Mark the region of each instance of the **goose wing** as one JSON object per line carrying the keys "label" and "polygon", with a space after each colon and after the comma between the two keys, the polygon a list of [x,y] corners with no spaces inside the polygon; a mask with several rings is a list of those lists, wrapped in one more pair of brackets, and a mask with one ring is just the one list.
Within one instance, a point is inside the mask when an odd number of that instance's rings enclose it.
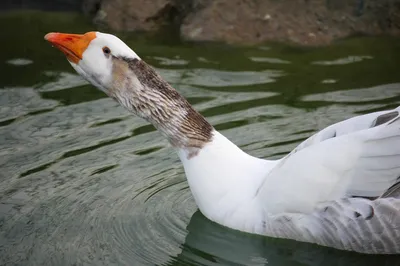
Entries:
{"label": "goose wing", "polygon": [[317,208],[310,214],[287,213],[283,213],[271,216],[267,220],[265,226],[271,236],[280,237],[315,243],[344,250],[349,250],[363,253],[376,254],[400,254],[400,198],[398,194],[396,198],[380,198],[373,201],[361,198],[348,198],[327,202]]}
{"label": "goose wing", "polygon": [[399,181],[400,171],[400,107],[390,111],[375,113],[353,118],[331,126],[314,135],[302,143],[291,153],[280,161],[267,175],[257,194],[265,203],[265,211],[269,213],[282,213],[286,212],[299,213],[310,213],[318,206],[323,203],[349,197],[380,197]]}
{"label": "goose wing", "polygon": [[293,153],[310,146],[321,142],[328,139],[341,136],[363,130],[366,130],[386,123],[390,121],[399,116],[400,110],[400,106],[393,110],[376,112],[358,116],[350,118],[346,120],[336,123],[325,128],[308,138],[297,146],[292,152]]}

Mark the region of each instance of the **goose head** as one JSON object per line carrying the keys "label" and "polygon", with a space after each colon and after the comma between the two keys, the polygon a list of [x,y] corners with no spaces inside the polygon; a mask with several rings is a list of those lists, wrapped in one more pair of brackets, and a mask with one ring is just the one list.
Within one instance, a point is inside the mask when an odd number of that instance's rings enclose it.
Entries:
{"label": "goose head", "polygon": [[166,136],[174,147],[201,147],[210,140],[212,127],[191,105],[150,66],[140,59],[138,55],[122,41],[114,35],[97,32],[89,32],[84,34],[50,33],[46,34],[45,39],[65,54],[70,64],[82,77],[114,99],[130,111],[150,122]]}
{"label": "goose head", "polygon": [[88,81],[106,93],[111,95],[114,85],[115,74],[124,75],[121,69],[116,70],[122,63],[140,59],[137,54],[116,36],[99,32],[89,32],[84,34],[52,33],[45,34],[45,40],[49,41],[54,46],[63,52],[74,69],[83,77]]}

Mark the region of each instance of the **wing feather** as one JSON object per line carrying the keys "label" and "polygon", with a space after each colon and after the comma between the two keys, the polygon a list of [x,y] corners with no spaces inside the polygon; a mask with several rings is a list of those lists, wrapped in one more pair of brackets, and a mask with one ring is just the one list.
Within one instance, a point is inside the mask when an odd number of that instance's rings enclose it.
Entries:
{"label": "wing feather", "polygon": [[372,254],[400,254],[400,202],[399,198],[382,198],[372,201],[361,199],[350,198],[331,201],[319,206],[310,214],[301,214],[285,213],[268,217],[266,225],[266,229],[269,235],[277,237],[282,237],[319,244],[340,249]]}
{"label": "wing feather", "polygon": [[[400,174],[400,107],[392,111],[380,112],[353,118],[331,126],[314,135],[302,143],[276,166],[272,170],[265,179],[258,192],[258,196],[263,198],[265,205],[265,211],[272,213],[287,212],[312,212],[316,206],[322,203],[348,197],[379,197],[398,181]],[[335,136],[329,138],[325,136]]]}

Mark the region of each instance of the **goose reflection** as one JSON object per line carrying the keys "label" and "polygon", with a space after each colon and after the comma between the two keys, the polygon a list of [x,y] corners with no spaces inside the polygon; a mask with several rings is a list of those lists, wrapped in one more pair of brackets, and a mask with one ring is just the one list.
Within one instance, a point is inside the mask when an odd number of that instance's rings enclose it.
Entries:
{"label": "goose reflection", "polygon": [[395,265],[400,261],[400,255],[368,255],[351,252],[342,251],[317,245],[289,240],[271,238],[263,236],[253,235],[229,229],[213,222],[206,218],[197,210],[193,215],[187,227],[188,233],[182,246],[182,252],[176,256],[171,257],[165,265],[171,266],[182,265],[249,265],[253,266],[270,265],[276,266],[287,265],[333,266],[354,265],[372,266]]}

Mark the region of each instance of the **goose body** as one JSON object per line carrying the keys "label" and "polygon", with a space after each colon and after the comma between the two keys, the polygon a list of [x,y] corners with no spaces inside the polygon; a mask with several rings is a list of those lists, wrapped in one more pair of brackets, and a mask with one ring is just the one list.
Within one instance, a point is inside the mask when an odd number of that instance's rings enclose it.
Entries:
{"label": "goose body", "polygon": [[181,161],[193,196],[201,212],[212,221],[240,231],[319,244],[339,249],[375,254],[400,254],[400,108],[358,116],[332,125],[311,136],[282,159],[273,161],[256,158],[246,153],[217,131],[174,89],[124,43],[115,36],[98,32],[91,32],[83,35],[52,33],[46,34],[45,39],[64,52],[74,69],[87,80],[113,98],[130,111],[152,123],[169,141],[176,150]]}

